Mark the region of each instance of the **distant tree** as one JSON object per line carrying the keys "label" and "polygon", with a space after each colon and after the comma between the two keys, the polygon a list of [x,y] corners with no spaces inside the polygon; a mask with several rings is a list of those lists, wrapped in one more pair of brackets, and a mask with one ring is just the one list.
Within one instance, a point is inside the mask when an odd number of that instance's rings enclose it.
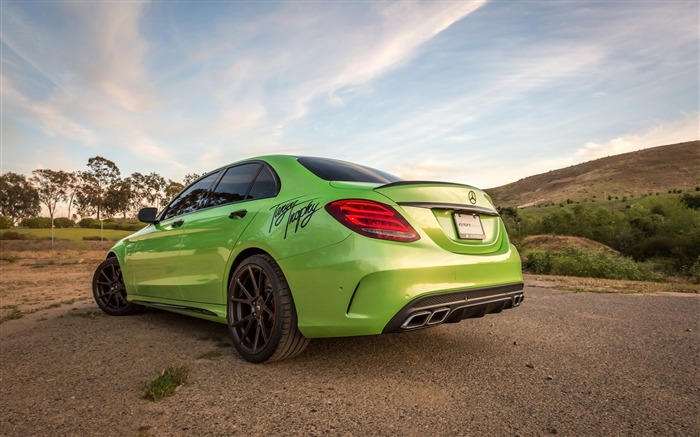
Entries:
{"label": "distant tree", "polygon": [[166,187],[164,191],[164,202],[168,202],[174,198],[177,194],[185,188],[183,184],[169,179]]}
{"label": "distant tree", "polygon": [[8,172],[0,176],[0,214],[11,218],[13,224],[17,223],[20,218],[25,217],[38,215],[40,212],[40,201],[38,192],[27,179],[24,175],[17,174],[12,172]]}
{"label": "distant tree", "polygon": [[164,198],[164,192],[166,188],[166,182],[164,178],[160,175],[154,172],[152,172],[146,176],[147,188],[148,190],[146,198],[150,205],[154,206],[155,208],[160,209],[160,205]]}
{"label": "distant tree", "polygon": [[132,209],[134,193],[132,189],[131,178],[127,178],[119,181],[109,187],[106,194],[106,198],[104,206],[106,214],[112,216],[118,214],[122,214],[122,218],[126,219]]}
{"label": "distant tree", "polygon": [[40,202],[45,205],[49,213],[49,218],[53,224],[56,207],[59,202],[67,200],[67,195],[69,183],[71,178],[71,174],[62,170],[57,171],[48,169],[39,169],[32,171],[33,175],[30,180],[37,190]]}
{"label": "distant tree", "polygon": [[201,177],[199,176],[202,176],[196,173],[189,173],[187,174],[186,174],[184,179],[183,182],[184,186],[188,186],[189,185]]}
{"label": "distant tree", "polygon": [[134,193],[134,197],[132,205],[135,209],[139,209],[144,206],[151,206],[159,208],[160,204],[164,199],[167,186],[165,179],[161,176],[154,172],[146,175],[136,172],[131,175],[131,179],[132,189]]}
{"label": "distant tree", "polygon": [[68,218],[72,218],[71,211],[75,201],[78,190],[80,186],[80,180],[78,172],[68,172],[68,178],[65,189],[66,189],[66,194],[67,212]]}
{"label": "distant tree", "polygon": [[134,210],[138,210],[144,206],[145,206],[147,194],[147,177],[139,172],[133,172],[129,178],[132,194],[131,203],[130,207]]}
{"label": "distant tree", "polygon": [[108,191],[121,182],[119,169],[114,162],[99,156],[97,156],[89,159],[87,165],[90,170],[79,172],[80,184],[76,194],[76,200],[78,205],[78,209],[81,215],[95,215],[99,221],[102,218],[105,211],[105,206],[108,201],[107,196]]}

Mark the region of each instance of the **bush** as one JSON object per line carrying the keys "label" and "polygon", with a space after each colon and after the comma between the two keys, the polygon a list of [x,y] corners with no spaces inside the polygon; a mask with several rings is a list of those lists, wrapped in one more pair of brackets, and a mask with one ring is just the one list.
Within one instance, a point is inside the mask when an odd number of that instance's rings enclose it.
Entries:
{"label": "bush", "polygon": [[635,263],[632,259],[613,255],[601,249],[595,250],[586,249],[574,246],[566,246],[560,251],[549,252],[541,250],[533,250],[527,253],[525,267],[539,274],[544,274],[612,279],[643,280],[651,278],[651,274],[643,267]]}
{"label": "bush", "polygon": [[80,227],[84,228],[99,229],[123,230],[132,231],[137,231],[143,228],[144,224],[140,222],[117,221],[112,218],[103,220],[101,224],[99,220],[91,218],[84,218],[78,223]]}
{"label": "bush", "polygon": [[57,228],[71,228],[75,226],[75,222],[72,220],[66,217],[59,217],[54,219],[54,226]]}
{"label": "bush", "polygon": [[9,217],[4,216],[0,215],[0,229],[8,229],[12,227],[13,226],[13,222],[11,218]]}
{"label": "bush", "polygon": [[700,255],[696,260],[685,272],[691,282],[698,284],[700,284]]}
{"label": "bush", "polygon": [[26,234],[13,231],[6,231],[1,233],[0,234],[0,240],[26,240],[34,237],[34,236],[30,234]]}
{"label": "bush", "polygon": [[96,222],[98,229],[100,224],[101,223],[97,220],[92,218],[87,217],[89,218],[84,218],[79,221],[78,224],[81,228],[89,228],[93,227]]}
{"label": "bush", "polygon": [[20,224],[25,227],[34,229],[47,228],[51,228],[51,219],[48,217],[35,217],[31,218],[27,218],[22,220]]}

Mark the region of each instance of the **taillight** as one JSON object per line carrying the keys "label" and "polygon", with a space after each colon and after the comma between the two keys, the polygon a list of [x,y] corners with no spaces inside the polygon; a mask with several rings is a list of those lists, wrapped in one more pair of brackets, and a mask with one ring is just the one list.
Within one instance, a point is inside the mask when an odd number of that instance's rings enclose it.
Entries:
{"label": "taillight", "polygon": [[325,209],[337,220],[352,230],[365,236],[388,240],[404,242],[413,242],[420,238],[418,234],[410,224],[392,207],[378,202],[354,199],[337,200],[326,205]]}

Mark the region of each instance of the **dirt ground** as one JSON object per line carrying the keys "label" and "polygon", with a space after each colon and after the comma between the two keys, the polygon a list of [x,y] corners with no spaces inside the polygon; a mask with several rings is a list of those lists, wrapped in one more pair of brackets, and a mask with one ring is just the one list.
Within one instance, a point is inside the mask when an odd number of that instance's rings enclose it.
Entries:
{"label": "dirt ground", "polygon": [[[106,247],[66,245],[55,252],[4,245],[0,265],[1,366],[0,435],[111,435],[158,436],[163,435],[409,435],[597,435],[698,435],[700,402],[699,288],[688,284],[651,284],[528,275],[524,306],[482,319],[406,334],[356,338],[314,340],[308,350],[295,360],[271,365],[252,365],[241,360],[229,345],[225,326],[160,311],[129,317],[108,317],[99,312],[90,293],[91,274],[104,256]],[[165,367],[185,362],[193,369],[189,382],[171,398],[156,403],[141,399],[141,388]],[[197,357],[212,350],[222,354],[210,360]]]}

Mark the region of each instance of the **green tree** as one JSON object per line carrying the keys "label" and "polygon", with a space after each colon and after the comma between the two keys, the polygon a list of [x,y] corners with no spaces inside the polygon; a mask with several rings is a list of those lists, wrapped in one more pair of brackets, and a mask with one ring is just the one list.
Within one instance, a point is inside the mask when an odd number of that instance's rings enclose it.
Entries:
{"label": "green tree", "polygon": [[168,202],[174,198],[178,193],[182,191],[185,187],[184,185],[178,182],[169,179],[164,191],[164,199],[163,197],[164,202]]}
{"label": "green tree", "polygon": [[201,177],[199,176],[202,176],[196,173],[189,173],[185,175],[183,182],[184,186],[188,186],[189,185]]}
{"label": "green tree", "polygon": [[120,171],[114,162],[99,156],[88,159],[87,167],[90,169],[79,173],[80,185],[76,193],[76,201],[80,215],[95,215],[99,221],[102,218],[106,205],[109,201],[107,198],[108,191],[121,181],[120,177]]}
{"label": "green tree", "polygon": [[131,182],[134,195],[132,206],[136,211],[144,206],[151,206],[159,208],[162,201],[165,200],[165,191],[167,187],[165,179],[161,176],[154,172],[146,175],[136,172],[131,175]]}
{"label": "green tree", "polygon": [[38,215],[41,209],[39,195],[37,191],[27,179],[24,175],[18,174],[12,172],[8,172],[0,176],[0,214],[9,217],[14,225],[20,218]]}
{"label": "green tree", "polygon": [[127,178],[116,182],[109,187],[107,191],[104,206],[106,214],[110,215],[121,214],[123,219],[127,219],[128,214],[132,209],[134,193],[132,187],[130,178]]}
{"label": "green tree", "polygon": [[80,186],[80,180],[78,172],[71,172],[67,174],[68,176],[65,189],[66,189],[66,198],[65,200],[67,204],[67,214],[69,219],[73,219],[72,218],[71,212],[74,205],[77,193]]}
{"label": "green tree", "polygon": [[39,169],[32,171],[33,175],[30,180],[37,190],[40,202],[47,208],[52,224],[54,219],[57,203],[67,200],[67,196],[69,184],[71,178],[71,174],[62,170],[57,171],[48,169]]}

